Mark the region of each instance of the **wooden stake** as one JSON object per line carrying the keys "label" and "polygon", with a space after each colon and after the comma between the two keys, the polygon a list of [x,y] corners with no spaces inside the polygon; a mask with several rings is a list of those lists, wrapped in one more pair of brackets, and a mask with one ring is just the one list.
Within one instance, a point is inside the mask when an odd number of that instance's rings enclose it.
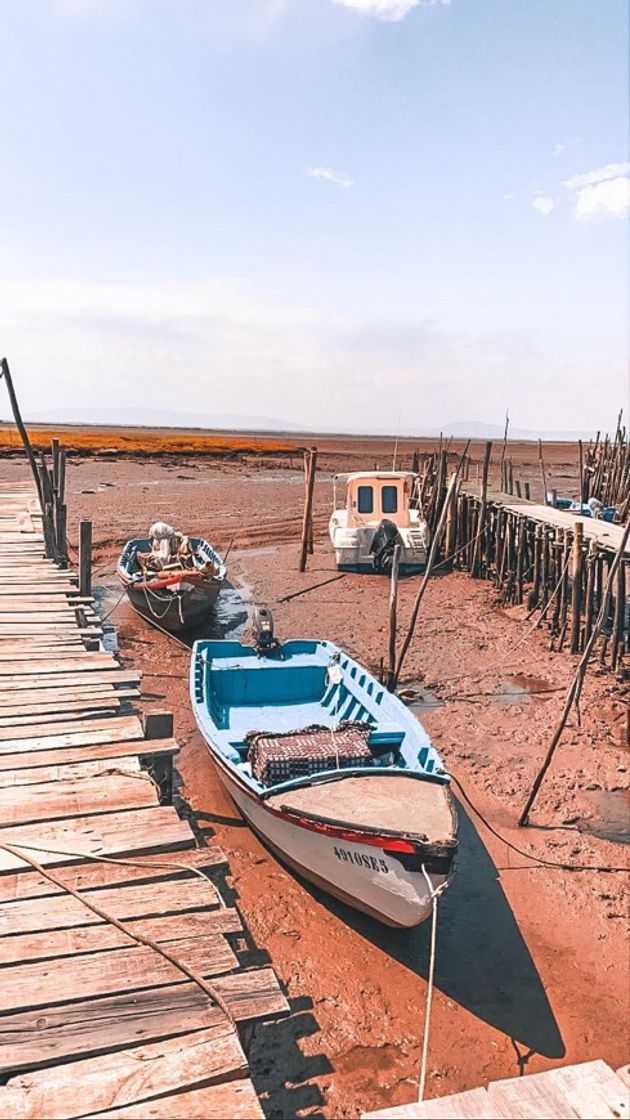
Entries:
{"label": "wooden stake", "polygon": [[309,537],[311,530],[312,508],[317,456],[317,448],[311,448],[310,453],[310,458],[304,511],[299,569],[303,573],[306,569]]}
{"label": "wooden stake", "polygon": [[539,456],[539,461],[541,476],[541,480],[543,492],[543,502],[546,506],[548,504],[547,493],[547,485],[545,469],[542,446],[542,442],[539,438],[538,442]]}
{"label": "wooden stake", "polygon": [[397,622],[397,604],[398,580],[401,545],[396,543],[393,554],[390,587],[389,612],[388,672],[387,687],[390,692],[395,691],[395,681]]}
{"label": "wooden stake", "polygon": [[598,548],[597,540],[592,539],[590,543],[586,566],[585,615],[582,648],[585,647],[590,637],[592,630],[594,608],[595,590],[595,580],[597,564]]}
{"label": "wooden stake", "polygon": [[573,704],[579,702],[580,694],[590,658],[598,636],[608,615],[612,587],[614,579],[622,561],[630,533],[630,520],[625,526],[623,535],[609,571],[602,603],[592,633],[581,658],[566,698],[561,718],[553,737],[542,766],[533,784],[532,788],[518,822],[521,827],[528,825],[529,814],[562,735]]}
{"label": "wooden stake", "polygon": [[3,357],[0,363],[0,378],[5,380],[10,403],[15,423],[21,438],[31,469],[37,489],[40,505],[43,513],[44,502],[37,462],[25,427],[23,423],[7,359]]}
{"label": "wooden stake", "polygon": [[482,549],[481,531],[484,527],[486,515],[488,483],[489,470],[492,452],[492,441],[487,441],[485,447],[481,486],[481,495],[477,525],[477,535],[474,544],[470,568],[470,573],[471,577],[476,577],[479,573],[479,568]]}
{"label": "wooden stake", "polygon": [[571,621],[571,653],[578,653],[580,648],[581,613],[582,607],[583,554],[583,525],[582,521],[575,521],[572,552]]}
{"label": "wooden stake", "polygon": [[91,520],[84,520],[80,522],[79,537],[79,592],[80,596],[91,596],[92,524]]}

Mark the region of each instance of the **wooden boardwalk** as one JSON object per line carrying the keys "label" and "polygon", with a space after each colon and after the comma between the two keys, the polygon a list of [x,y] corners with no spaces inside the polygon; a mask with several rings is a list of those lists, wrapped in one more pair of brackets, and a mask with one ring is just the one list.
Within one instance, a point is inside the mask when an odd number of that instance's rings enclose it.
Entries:
{"label": "wooden boardwalk", "polygon": [[[263,1117],[235,1025],[284,1013],[289,1009],[271,967],[243,969],[227,936],[242,931],[238,911],[225,906],[210,875],[227,864],[217,846],[198,847],[190,827],[170,804],[170,770],[178,748],[165,713],[140,717],[131,705],[139,699],[139,673],[123,670],[110,652],[86,648],[101,631],[91,600],[78,598],[76,577],[45,559],[36,492],[30,484],[0,487],[0,1070],[0,1117]],[[155,949],[132,938],[149,938],[203,981],[199,983]],[[128,934],[87,907],[71,890],[77,891],[105,914],[124,922]],[[233,1023],[203,985],[209,983],[229,1009]]]}
{"label": "wooden boardwalk", "polygon": [[487,1089],[475,1089],[435,1099],[377,1111],[364,1115],[363,1120],[488,1120],[573,1120],[578,1117],[584,1120],[622,1120],[630,1115],[629,1067],[625,1066],[615,1073],[602,1059],[590,1062],[491,1083]]}

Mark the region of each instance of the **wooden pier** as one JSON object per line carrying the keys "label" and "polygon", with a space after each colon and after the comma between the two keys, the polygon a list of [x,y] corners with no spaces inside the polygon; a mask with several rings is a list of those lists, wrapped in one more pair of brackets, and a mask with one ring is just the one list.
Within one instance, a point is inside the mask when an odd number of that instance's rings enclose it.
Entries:
{"label": "wooden pier", "polygon": [[214,878],[228,863],[214,842],[199,848],[190,826],[171,805],[171,770],[178,750],[169,713],[151,713],[142,720],[131,704],[139,699],[140,674],[122,669],[114,656],[100,647],[100,624],[89,595],[79,595],[77,577],[47,558],[40,506],[35,485],[0,484],[0,1025],[0,1117],[263,1117],[235,1025],[284,1014],[289,1009],[271,967],[242,968],[228,937],[243,931],[238,911],[224,905]]}
{"label": "wooden pier", "polygon": [[439,1098],[386,1109],[364,1114],[363,1120],[468,1120],[547,1120],[551,1118],[581,1118],[585,1120],[621,1120],[630,1116],[630,1070],[626,1065],[615,1073],[602,1059],[491,1083],[487,1090],[479,1088]]}

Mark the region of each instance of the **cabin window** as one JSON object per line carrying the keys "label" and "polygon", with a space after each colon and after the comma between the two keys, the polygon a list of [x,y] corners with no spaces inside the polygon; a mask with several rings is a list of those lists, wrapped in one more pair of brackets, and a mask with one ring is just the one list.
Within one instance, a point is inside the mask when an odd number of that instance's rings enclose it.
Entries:
{"label": "cabin window", "polygon": [[382,487],[382,512],[385,514],[395,514],[398,510],[398,488],[393,485],[387,485]]}
{"label": "cabin window", "polygon": [[374,506],[373,491],[373,486],[358,486],[358,512],[362,514],[369,514],[373,513]]}

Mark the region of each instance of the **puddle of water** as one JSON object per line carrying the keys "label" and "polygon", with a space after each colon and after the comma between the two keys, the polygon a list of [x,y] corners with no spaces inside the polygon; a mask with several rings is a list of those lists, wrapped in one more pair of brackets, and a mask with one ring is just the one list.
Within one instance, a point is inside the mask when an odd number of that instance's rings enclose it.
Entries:
{"label": "puddle of water", "polygon": [[579,831],[604,839],[619,843],[630,844],[630,790],[617,790],[613,791],[590,791],[586,795],[593,812],[587,817],[580,818],[575,822]]}
{"label": "puddle of water", "polygon": [[444,702],[434,693],[423,685],[411,684],[400,690],[399,697],[411,711],[421,713],[427,710],[444,706]]}
{"label": "puddle of water", "polygon": [[507,678],[502,684],[499,692],[493,694],[492,698],[498,703],[504,705],[529,703],[533,700],[542,701],[548,699],[557,690],[545,679],[523,674],[516,674]]}

